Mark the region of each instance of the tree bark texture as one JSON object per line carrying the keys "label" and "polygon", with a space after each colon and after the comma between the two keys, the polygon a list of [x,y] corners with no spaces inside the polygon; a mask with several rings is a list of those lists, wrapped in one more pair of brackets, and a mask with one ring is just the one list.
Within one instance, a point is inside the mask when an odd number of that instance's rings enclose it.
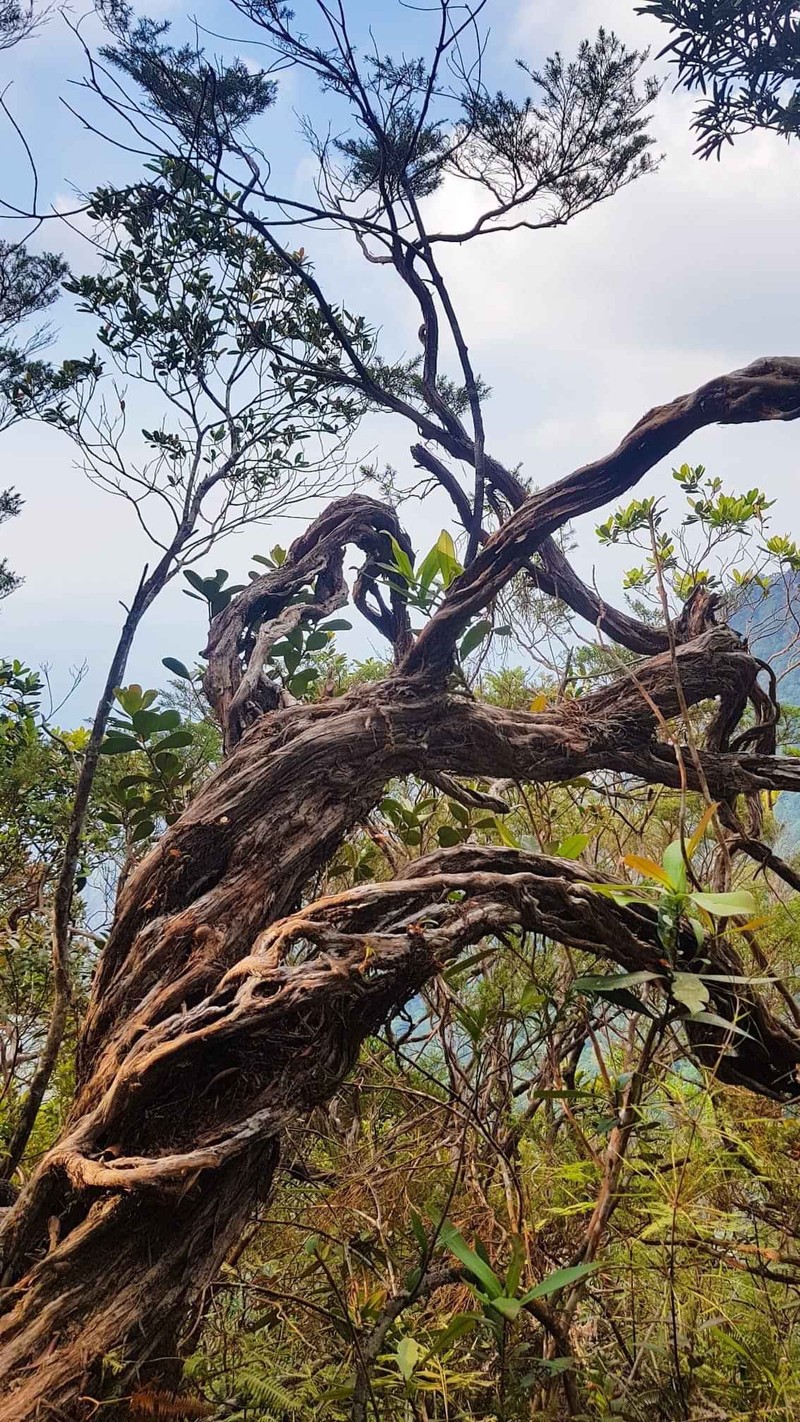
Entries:
{"label": "tree bark texture", "polygon": [[[607,501],[701,423],[800,416],[800,362],[781,360],[752,366],[646,417],[613,456],[524,501],[451,588],[443,606],[413,643],[402,601],[384,602],[376,580],[390,537],[402,536],[393,513],[366,499],[339,501],[298,540],[284,566],[255,580],[213,625],[207,686],[224,726],[229,754],[189,808],[127,879],[97,972],[80,1044],[76,1098],[63,1135],[37,1166],[3,1224],[0,1360],[2,1422],[91,1415],[97,1399],[132,1390],[143,1378],[167,1376],[221,1266],[273,1179],[281,1132],[333,1094],[354,1064],[362,1043],[465,946],[517,925],[631,970],[667,970],[653,912],[597,895],[580,864],[469,844],[419,860],[398,879],[307,904],[308,885],[398,775],[562,782],[593,771],[616,770],[654,783],[707,788],[722,803],[767,787],[800,791],[800,762],[774,758],[774,707],[757,684],[759,667],[739,635],[701,615],[677,648],[661,650],[590,696],[533,714],[488,707],[447,688],[454,641],[469,619],[532,557],[565,519]],[[311,615],[323,616],[343,598],[343,552],[353,542],[366,552],[355,599],[395,645],[396,671],[384,681],[335,700],[283,707],[261,671],[298,587],[312,585]],[[692,1050],[727,1080],[786,1100],[796,1096],[800,1040],[749,987],[713,983],[715,1010],[747,1029],[734,1048],[714,1026],[693,1031]],[[683,707],[713,701],[718,710],[701,752],[677,751],[661,733]],[[742,969],[729,943],[716,938],[711,951],[715,974],[739,977]],[[748,699],[756,711],[745,749],[731,740]],[[679,966],[691,968],[698,948],[690,933],[679,941]],[[550,562],[549,577],[569,581],[564,568]]]}

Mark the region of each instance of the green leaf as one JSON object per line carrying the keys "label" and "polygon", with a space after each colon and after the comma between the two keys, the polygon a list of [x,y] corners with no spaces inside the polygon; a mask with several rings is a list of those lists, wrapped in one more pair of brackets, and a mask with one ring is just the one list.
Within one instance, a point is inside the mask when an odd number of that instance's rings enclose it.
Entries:
{"label": "green leaf", "polygon": [[408,555],[394,537],[390,535],[390,539],[394,560],[395,567],[400,573],[408,584],[414,585],[415,579],[413,566]]}
{"label": "green leaf", "polygon": [[175,675],[190,682],[193,680],[192,674],[184,664],[176,658],[168,657],[162,659],[162,664]]}
{"label": "green leaf", "polygon": [[186,730],[179,730],[171,733],[159,741],[154,749],[159,753],[189,746],[193,743],[193,738],[192,733]]}
{"label": "green leaf", "polygon": [[206,584],[206,580],[194,571],[190,569],[184,569],[183,574],[184,578],[189,582],[191,586],[205,598],[207,597]]}
{"label": "green leaf", "polygon": [[723,893],[716,893],[694,892],[691,896],[692,902],[713,916],[722,917],[737,915],[753,916],[757,911],[756,900],[751,892],[746,890],[734,890]]}
{"label": "green leaf", "polygon": [[405,1381],[409,1381],[424,1351],[414,1338],[405,1335],[398,1343],[396,1353],[398,1368]]}
{"label": "green leaf", "polygon": [[128,791],[136,785],[144,785],[148,784],[149,775],[124,775],[117,783],[117,787],[118,791]]}
{"label": "green leaf", "polygon": [[352,624],[343,619],[336,619],[320,624],[320,631],[332,632],[352,630]]}
{"label": "green leaf", "polygon": [[434,577],[440,570],[440,564],[438,550],[435,544],[422,560],[418,568],[418,580],[421,587],[427,591]]}
{"label": "green leaf", "polygon": [[660,941],[670,958],[674,955],[677,939],[680,915],[680,899],[671,894],[663,894],[660,899],[657,906],[657,930]]}
{"label": "green leaf", "polygon": [[596,1263],[584,1263],[558,1270],[548,1276],[537,1285],[522,1296],[520,1301],[522,1305],[539,1298],[545,1297],[562,1289],[569,1287],[594,1272],[600,1266]]}
{"label": "green leaf", "polygon": [[663,975],[656,972],[643,970],[624,974],[587,976],[576,978],[572,985],[575,990],[585,993],[607,994],[610,990],[614,991],[639,985],[657,979]]}
{"label": "green leaf", "polygon": [[151,799],[147,803],[139,805],[133,812],[131,816],[131,823],[136,826],[143,821],[152,820],[154,817],[154,807]]}
{"label": "green leaf", "polygon": [[424,1257],[426,1255],[428,1247],[428,1236],[422,1218],[416,1210],[412,1208],[410,1212],[410,1220],[413,1231],[421,1252]]}
{"label": "green leaf", "polygon": [[440,533],[435,546],[438,551],[451,561],[457,561],[456,549],[452,538],[449,532],[443,529]]}
{"label": "green leaf", "polygon": [[171,708],[158,713],[160,728],[164,730],[173,730],[179,728],[181,724],[181,719],[180,712],[176,709]]}
{"label": "green leaf", "polygon": [[518,1290],[525,1261],[525,1253],[523,1240],[520,1235],[515,1234],[512,1238],[512,1247],[511,1256],[504,1283],[506,1294],[513,1298]]}
{"label": "green leaf", "polygon": [[572,860],[579,858],[591,840],[592,836],[586,833],[575,833],[568,836],[556,846],[555,854],[559,857]]}
{"label": "green leaf", "polygon": [[442,1242],[481,1284],[489,1297],[493,1299],[502,1295],[503,1291],[501,1283],[490,1267],[474,1250],[469,1247],[460,1232],[448,1221],[444,1219],[439,1230],[439,1236]]}
{"label": "green leaf", "polygon": [[751,1035],[744,1029],[739,1027],[734,1023],[714,1013],[703,1011],[699,1011],[691,1015],[690,1021],[695,1022],[702,1022],[715,1026],[728,1032],[732,1032],[752,1040]]}
{"label": "green leaf", "polygon": [[154,749],[152,753],[154,764],[162,775],[172,775],[181,769],[181,765],[180,759],[172,750],[166,750],[162,753],[159,746]]}
{"label": "green leaf", "polygon": [[698,975],[685,972],[677,972],[673,974],[670,986],[671,994],[673,998],[687,1008],[690,1014],[694,1014],[705,1008],[709,1000],[710,993]]}
{"label": "green leaf", "polygon": [[[654,1019],[655,1015],[628,987],[620,986],[613,974],[606,977],[592,978],[580,978],[573,981],[573,988],[590,996],[600,996],[629,1012],[641,1013]],[[630,981],[645,981],[651,978],[657,978],[659,974],[642,972],[626,975],[619,975],[621,980]]]}
{"label": "green leaf", "polygon": [[497,834],[501,841],[506,847],[518,849],[520,847],[518,839],[505,824],[501,818],[497,818],[495,824],[495,829]]}
{"label": "green leaf", "polygon": [[132,723],[137,735],[146,740],[156,731],[169,728],[162,720],[162,716],[160,712],[149,710],[140,710],[133,713],[131,717]]}
{"label": "green leaf", "polygon": [[119,687],[115,691],[115,698],[129,716],[143,708],[145,703],[141,686],[137,684],[132,684],[126,688]]}
{"label": "green leaf", "polygon": [[520,1300],[516,1298],[501,1295],[491,1300],[491,1307],[501,1314],[506,1319],[513,1322],[517,1317],[522,1308],[522,1304]]}
{"label": "green leaf", "polygon": [[319,675],[318,669],[314,667],[307,667],[290,678],[288,685],[288,689],[293,696],[300,698],[306,694],[314,681],[318,679]]}
{"label": "green leaf", "polygon": [[447,1350],[452,1343],[467,1332],[472,1330],[482,1321],[482,1315],[475,1313],[460,1313],[454,1315],[449,1321],[445,1328],[438,1333],[430,1350],[431,1355],[439,1354]]}
{"label": "green leaf", "polygon": [[464,570],[457,557],[454,543],[451,536],[446,530],[442,530],[435,546],[435,550],[438,556],[439,569],[443,588],[447,590],[456,577]]}
{"label": "green leaf", "polygon": [[403,811],[403,806],[393,797],[387,796],[382,800],[380,805],[381,811],[391,819],[394,825],[398,825],[403,822],[404,818]]}
{"label": "green leaf", "polygon": [[685,893],[688,885],[686,865],[680,840],[678,839],[669,844],[664,852],[662,861],[663,867],[674,888],[681,893]]}
{"label": "green leaf", "polygon": [[106,755],[113,755],[127,753],[141,749],[139,741],[132,736],[119,733],[112,733],[101,743],[100,753]]}
{"label": "green leaf", "polygon": [[463,833],[455,827],[450,825],[443,825],[437,831],[437,836],[439,843],[442,847],[452,847],[461,843],[463,839]]}
{"label": "green leaf", "polygon": [[653,904],[653,891],[647,886],[638,887],[622,884],[611,884],[584,882],[579,885],[623,905],[633,903]]}
{"label": "green leaf", "polygon": [[524,986],[520,1000],[520,1011],[525,1012],[542,1005],[546,998],[540,987],[535,982],[531,981]]}
{"label": "green leaf", "polygon": [[698,975],[705,982],[718,982],[727,984],[744,985],[774,985],[781,980],[773,976],[753,976],[725,974],[711,974],[703,973]]}
{"label": "green leaf", "polygon": [[459,655],[462,661],[484,641],[491,632],[492,628],[491,623],[485,619],[481,619],[466,632],[459,645]]}

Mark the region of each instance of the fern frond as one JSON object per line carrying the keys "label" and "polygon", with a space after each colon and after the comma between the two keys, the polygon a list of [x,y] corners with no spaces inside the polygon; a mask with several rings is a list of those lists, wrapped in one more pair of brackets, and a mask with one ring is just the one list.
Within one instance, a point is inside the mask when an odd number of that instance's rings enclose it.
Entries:
{"label": "fern frond", "polygon": [[130,1412],[132,1418],[152,1419],[156,1422],[166,1422],[171,1419],[175,1422],[191,1422],[195,1419],[208,1418],[214,1415],[215,1408],[196,1396],[182,1395],[155,1390],[143,1389],[133,1395],[130,1400]]}

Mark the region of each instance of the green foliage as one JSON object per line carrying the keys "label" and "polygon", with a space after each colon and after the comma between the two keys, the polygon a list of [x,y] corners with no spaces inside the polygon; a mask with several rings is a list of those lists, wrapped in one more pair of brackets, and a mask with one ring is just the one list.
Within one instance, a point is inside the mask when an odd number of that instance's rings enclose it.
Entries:
{"label": "green foliage", "polygon": [[[22,499],[12,489],[0,490],[0,526],[10,518],[17,516],[22,506]],[[0,601],[21,585],[21,579],[9,567],[5,558],[0,561]]]}
{"label": "green foliage", "polygon": [[150,839],[161,825],[173,823],[185,806],[197,783],[198,770],[208,768],[202,741],[198,741],[197,728],[183,719],[178,708],[159,706],[159,693],[133,684],[114,693],[121,712],[111,716],[101,750],[102,756],[124,759],[122,775],[103,775],[100,788],[101,808],[97,811],[104,824],[121,829],[128,845],[135,846]]}
{"label": "green foliage", "polygon": [[213,577],[202,577],[189,568],[183,571],[184,577],[195,591],[190,592],[184,588],[185,595],[207,603],[209,621],[227,606],[233,596],[242,589],[243,585],[222,586],[227,582],[228,572],[223,569],[217,569]]}
{"label": "green foliage", "polygon": [[758,4],[742,0],[647,0],[636,7],[666,24],[671,36],[664,49],[676,71],[678,85],[703,96],[695,111],[693,126],[698,136],[697,152],[702,158],[720,157],[724,144],[732,145],[737,137],[752,130],[768,129],[787,139],[800,135],[800,18],[794,0],[759,0]]}
{"label": "green foliage", "polygon": [[[667,532],[663,526],[666,515],[665,501],[651,497],[633,501],[612,513],[595,531],[602,545],[625,544],[649,550],[644,564],[627,569],[623,584],[628,593],[645,599],[656,610],[661,611],[661,583],[683,605],[699,586],[715,590],[733,610],[748,589],[757,588],[766,592],[783,565],[796,572],[800,565],[800,554],[787,536],[769,534],[771,503],[757,486],[737,495],[725,491],[720,477],[708,475],[703,465],[683,465],[672,476],[683,492],[687,509],[675,531]],[[638,603],[634,609],[641,615],[643,609]]]}
{"label": "green foliage", "polygon": [[[521,61],[518,66],[532,84],[533,93],[520,102],[505,93],[491,94],[480,85],[467,93],[465,130],[469,135],[464,152],[457,155],[454,166],[474,178],[490,172],[497,196],[509,194],[527,184],[548,197],[553,211],[563,221],[621,185],[653,170],[647,111],[658,89],[654,81],[646,80],[640,91],[637,83],[645,56],[626,47],[615,35],[600,28],[595,42],[583,41],[571,62],[556,53],[538,70]],[[589,142],[585,142],[586,129],[579,115],[593,114]]]}
{"label": "green foliage", "polygon": [[[395,591],[399,592],[410,606],[429,616],[437,609],[452,583],[464,570],[458,559],[452,537],[447,530],[442,530],[437,540],[420,561],[416,570],[408,555],[395,539],[391,538],[393,562],[381,566],[389,574],[388,585]],[[506,626],[495,626],[484,617],[471,624],[458,643],[458,658],[462,668],[470,656],[493,637],[511,635],[511,629]]]}
{"label": "green foliage", "polygon": [[[744,1105],[686,1050],[702,1022],[732,1038],[743,1029],[721,1017],[703,948],[726,925],[743,963],[727,984],[759,982],[769,1006],[796,984],[798,913],[757,884],[766,929],[759,939],[753,877],[714,894],[710,814],[690,793],[645,790],[624,773],[592,772],[552,786],[476,781],[461,788],[399,774],[290,904],[404,873],[431,849],[498,845],[564,860],[540,867],[586,903],[586,886],[630,907],[658,929],[657,970],[606,974],[591,934],[576,928],[567,949],[552,941],[546,911],[535,934],[500,916],[475,940],[469,886],[443,890],[426,915],[454,902],[469,947],[401,1009],[395,1007],[334,1100],[300,1133],[287,1129],[277,1188],[208,1295],[206,1328],[185,1368],[196,1413],[236,1422],[347,1418],[365,1375],[370,1411],[398,1422],[514,1422],[568,1412],[593,1417],[792,1417],[800,1405],[800,1346],[786,1291],[798,1287],[798,1125],[767,1102]],[[103,56],[146,94],[147,119],[177,139],[176,154],[153,161],[145,182],[96,190],[88,205],[104,267],[66,282],[116,371],[149,384],[165,408],[144,417],[145,462],[129,474],[144,528],[153,505],[186,533],[169,566],[214,619],[240,590],[222,569],[194,571],[216,535],[309,491],[312,440],[337,453],[358,418],[387,395],[453,421],[488,393],[481,378],[456,380],[413,359],[385,360],[365,319],[320,298],[306,250],[280,247],[295,209],[281,203],[277,237],[245,124],[272,107],[275,80],[243,63],[211,62],[197,45],[171,45],[167,23],[135,19],[125,0],[100,0],[116,41]],[[658,85],[640,79],[644,58],[603,30],[575,56],[520,69],[528,95],[493,94],[451,55],[455,89],[413,57],[393,61],[372,50],[357,78],[335,13],[311,7],[328,27],[322,47],[294,33],[288,8],[260,0],[245,10],[265,31],[277,67],[299,61],[352,110],[336,138],[311,140],[321,171],[317,199],[356,213],[359,239],[404,251],[403,278],[438,289],[428,238],[408,236],[418,202],[457,174],[490,195],[487,221],[558,225],[653,169],[647,113]],[[47,726],[39,679],[18,663],[0,663],[0,840],[11,869],[0,869],[2,1080],[3,1131],[27,1082],[46,1027],[51,985],[46,923],[86,735]],[[77,1021],[114,895],[135,861],[180,814],[219,757],[219,738],[191,664],[169,655],[170,691],[119,686],[90,803],[78,892],[72,899],[71,1011]],[[656,498],[634,500],[599,526],[601,542],[645,550],[625,582],[652,621],[663,622],[662,591],[679,607],[701,586],[732,596],[800,563],[795,543],[769,534],[769,503],[757,488],[730,494],[699,465],[675,473],[687,508],[674,531]],[[526,595],[521,581],[461,634],[451,690],[542,717],[618,672],[621,656],[605,647],[576,647],[568,613]],[[33,412],[75,437],[95,478],[118,492],[135,404],[94,356],[52,369],[15,348],[0,357],[0,388],[13,418]],[[347,620],[318,622],[307,583],[286,603],[263,669],[274,702],[311,701],[386,674],[381,662],[350,663],[335,641]],[[464,572],[451,535],[444,530],[420,560],[397,539],[378,570],[383,588],[429,618]],[[52,1140],[71,1096],[73,1020],[31,1144],[31,1160]],[[266,612],[244,627],[239,648],[245,658],[269,624]],[[251,578],[285,565],[283,548],[255,555]],[[236,148],[245,161],[246,194],[222,177]],[[707,728],[711,712],[700,705],[680,735]],[[122,1351],[105,1358],[109,1376],[127,1371]],[[405,951],[418,926],[414,912],[400,927]],[[517,875],[519,893],[537,895],[536,879]],[[489,477],[485,518],[499,514]]]}
{"label": "green foliage", "polygon": [[[63,284],[78,300],[78,308],[98,321],[98,338],[122,372],[134,379],[148,378],[169,402],[163,423],[142,430],[142,438],[152,454],[151,475],[170,498],[196,483],[198,469],[217,480],[236,471],[236,499],[259,497],[280,478],[293,478],[310,467],[305,447],[314,434],[343,438],[359,411],[359,403],[313,373],[336,364],[339,350],[292,262],[308,266],[301,251],[284,261],[267,242],[243,230],[230,218],[225,202],[177,161],[160,159],[153,179],[123,188],[100,187],[91,197],[89,210],[107,257],[101,272],[74,278]],[[367,358],[374,341],[362,319],[339,314],[353,342]],[[42,408],[43,417],[65,424],[60,408]],[[127,401],[122,393],[118,400],[123,427]],[[103,429],[108,440],[116,437],[113,428]],[[186,407],[192,409],[193,421],[187,426]]]}
{"label": "green foliage", "polygon": [[448,587],[463,570],[457,557],[452,537],[446,530],[442,530],[436,542],[421,560],[416,571],[408,554],[394,538],[390,538],[393,558],[391,563],[382,565],[385,572],[389,574],[388,586],[403,595],[410,607],[417,608],[428,616],[436,609]]}
{"label": "green foliage", "polygon": [[275,102],[276,84],[265,72],[255,71],[238,58],[228,65],[207,59],[199,45],[172,46],[166,39],[170,29],[169,22],[135,17],[131,6],[124,0],[100,0],[98,8],[117,42],[100,50],[103,58],[138,83],[148,96],[152,105],[173,123],[182,138],[197,146],[206,157],[213,158],[221,143],[229,139],[251,119],[261,114]]}
{"label": "green foliage", "polygon": [[796,572],[800,571],[800,550],[795,541],[784,535],[774,535],[765,541],[767,550],[782,562],[787,564],[792,571]]}
{"label": "green foliage", "polygon": [[[737,1032],[707,1010],[714,981],[703,969],[665,968],[660,973],[604,974],[591,952],[566,955],[544,937],[515,934],[485,939],[368,1048],[365,1059],[328,1113],[319,1113],[300,1171],[280,1182],[261,1230],[217,1288],[202,1344],[186,1366],[187,1383],[220,1418],[282,1422],[304,1416],[347,1422],[358,1350],[396,1292],[414,1287],[421,1269],[459,1265],[465,1280],[421,1297],[396,1317],[372,1369],[371,1387],[388,1419],[423,1403],[430,1419],[502,1417],[521,1422],[545,1396],[558,1403],[566,1370],[574,1370],[591,1416],[622,1415],[644,1422],[675,1395],[673,1327],[678,1328],[683,1383],[691,1397],[759,1419],[791,1415],[799,1401],[800,1343],[792,1329],[764,1326],[764,1289],[779,1310],[787,1287],[748,1269],[793,1273],[766,1255],[781,1250],[787,1220],[800,1229],[800,1203],[791,1154],[798,1149],[796,1122],[716,1087],[714,1096],[667,1033],[636,1109],[611,1229],[592,1264],[576,1258],[603,1183],[604,1158],[648,1028],[689,1017]],[[710,812],[691,799],[683,834],[680,796],[664,791],[656,803],[620,784],[630,839],[620,843],[612,787],[584,778],[536,796],[507,786],[508,815],[472,809],[411,779],[393,783],[366,825],[355,828],[329,868],[319,891],[384,878],[439,843],[506,843],[584,860],[586,880],[625,861],[633,879],[611,891],[661,911],[662,942],[694,916],[706,933],[754,908],[748,883],[722,900],[704,890],[713,843]],[[149,838],[133,838],[149,819],[153,836],[215,762],[219,740],[181,663],[171,693],[120,687],[92,810],[93,843],[105,853],[141,853]],[[38,1030],[48,998],[48,942],[32,925],[5,940],[21,995],[20,1033]],[[37,743],[41,683],[23,665],[5,663],[0,744],[10,747],[10,763]],[[301,621],[303,649],[294,674],[279,651],[274,674],[288,678],[317,659],[323,677],[336,670],[338,688],[384,673],[382,665],[345,663],[329,625],[325,648],[306,649],[311,628]],[[768,993],[777,975],[793,972],[800,923],[779,904],[758,934],[774,966],[758,975]],[[572,1358],[548,1346],[535,1306],[558,1312],[573,1291],[581,1299]],[[72,1087],[69,1040],[31,1148],[42,1149],[59,1129]],[[543,695],[529,675],[504,673],[491,686],[523,710]],[[553,1061],[553,1044],[574,1037],[583,1044],[572,1074]],[[79,999],[97,947],[89,939],[75,963]],[[644,1329],[650,1341],[635,1390],[625,1382]],[[74,767],[54,742],[67,804]]]}

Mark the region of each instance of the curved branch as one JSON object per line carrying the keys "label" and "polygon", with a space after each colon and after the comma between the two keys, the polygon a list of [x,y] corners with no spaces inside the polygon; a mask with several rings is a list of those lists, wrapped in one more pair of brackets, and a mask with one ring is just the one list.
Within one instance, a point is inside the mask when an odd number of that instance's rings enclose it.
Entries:
{"label": "curved branch", "polygon": [[[524,571],[537,589],[549,596],[560,600],[599,631],[607,633],[617,643],[640,655],[654,655],[669,648],[669,639],[665,630],[653,627],[606,603],[593,588],[584,583],[552,537],[546,537],[538,550],[538,562],[526,561]],[[451,499],[463,528],[468,531],[473,525],[470,501],[454,473],[427,446],[416,444],[410,449],[414,461],[433,476]],[[487,460],[487,474],[490,485],[500,491],[514,509],[521,508],[529,493],[515,475],[494,460]],[[488,543],[490,535],[482,529],[481,545]],[[464,458],[471,459],[466,443]]]}
{"label": "curved branch", "polygon": [[[200,1171],[214,1169],[328,1098],[353,1064],[361,1044],[464,948],[513,928],[533,931],[632,971],[649,970],[668,989],[670,970],[659,938],[657,911],[647,905],[623,905],[596,892],[582,864],[507,849],[466,845],[420,858],[399,879],[365,885],[318,901],[262,931],[248,955],[220,977],[207,998],[150,1024],[128,1049],[102,1095],[49,1157],[47,1170],[64,1169],[75,1187],[182,1189]],[[715,1009],[744,1033],[721,1063],[721,1078],[782,1099],[796,1098],[800,1035],[777,1020],[755,990],[741,985],[742,967],[729,944],[716,938],[703,948],[711,963],[710,992]],[[725,1028],[686,1025],[695,1055],[713,1064],[726,1044]],[[688,929],[679,935],[676,966],[690,969],[697,959],[697,941]],[[179,1120],[168,1104],[189,1072],[193,1093]],[[232,1071],[245,1088],[215,1094],[215,1082]],[[118,1148],[122,1138],[138,1140],[147,1148],[129,1156]],[[158,1120],[150,1120],[149,1101],[159,1100]],[[174,1149],[188,1131],[191,1147]]]}
{"label": "curved branch", "polygon": [[[395,591],[388,609],[376,588],[375,577],[380,561],[392,563],[390,536],[394,538],[413,560],[413,550],[392,508],[365,496],[353,495],[332,503],[292,545],[282,566],[251,581],[212,622],[204,655],[210,660],[203,685],[223,729],[226,751],[235,745],[249,725],[278,704],[277,688],[263,679],[264,662],[273,644],[304,617],[317,621],[329,615],[348,600],[343,567],[344,550],[352,542],[368,555],[354,589],[356,607],[391,641],[398,659],[407,650],[411,639],[405,602]],[[298,606],[292,601],[308,584],[313,584],[313,599]],[[372,607],[365,601],[372,592],[377,607]]]}
{"label": "curved branch", "polygon": [[[742,700],[758,671],[738,634],[720,626],[671,654],[661,654],[591,695],[534,713],[510,711],[439,693],[427,693],[402,674],[337,700],[300,705],[262,719],[209,781],[193,804],[130,876],[120,897],[117,919],[95,978],[80,1054],[82,1078],[103,1040],[113,1043],[113,1059],[154,1016],[203,997],[217,978],[220,965],[230,966],[243,956],[264,922],[288,912],[315,871],[325,863],[352,825],[366,818],[392,777],[407,773],[560,782],[606,767],[672,785],[678,772],[675,752],[653,740],[659,717],[669,719],[680,712],[676,667],[687,706],[718,696],[722,703]],[[722,799],[778,780],[782,789],[800,784],[800,763],[786,759],[704,753],[710,783]],[[742,776],[740,764],[755,767]]]}
{"label": "curved branch", "polygon": [[732,424],[800,418],[800,357],[761,358],[747,367],[712,380],[693,392],[647,413],[611,455],[587,465],[528,498],[482,549],[468,569],[452,584],[442,606],[406,656],[404,669],[440,680],[447,672],[456,640],[467,625],[542,546],[543,541],[571,519],[599,507],[634,486],[644,474],[694,432],[713,423]]}

